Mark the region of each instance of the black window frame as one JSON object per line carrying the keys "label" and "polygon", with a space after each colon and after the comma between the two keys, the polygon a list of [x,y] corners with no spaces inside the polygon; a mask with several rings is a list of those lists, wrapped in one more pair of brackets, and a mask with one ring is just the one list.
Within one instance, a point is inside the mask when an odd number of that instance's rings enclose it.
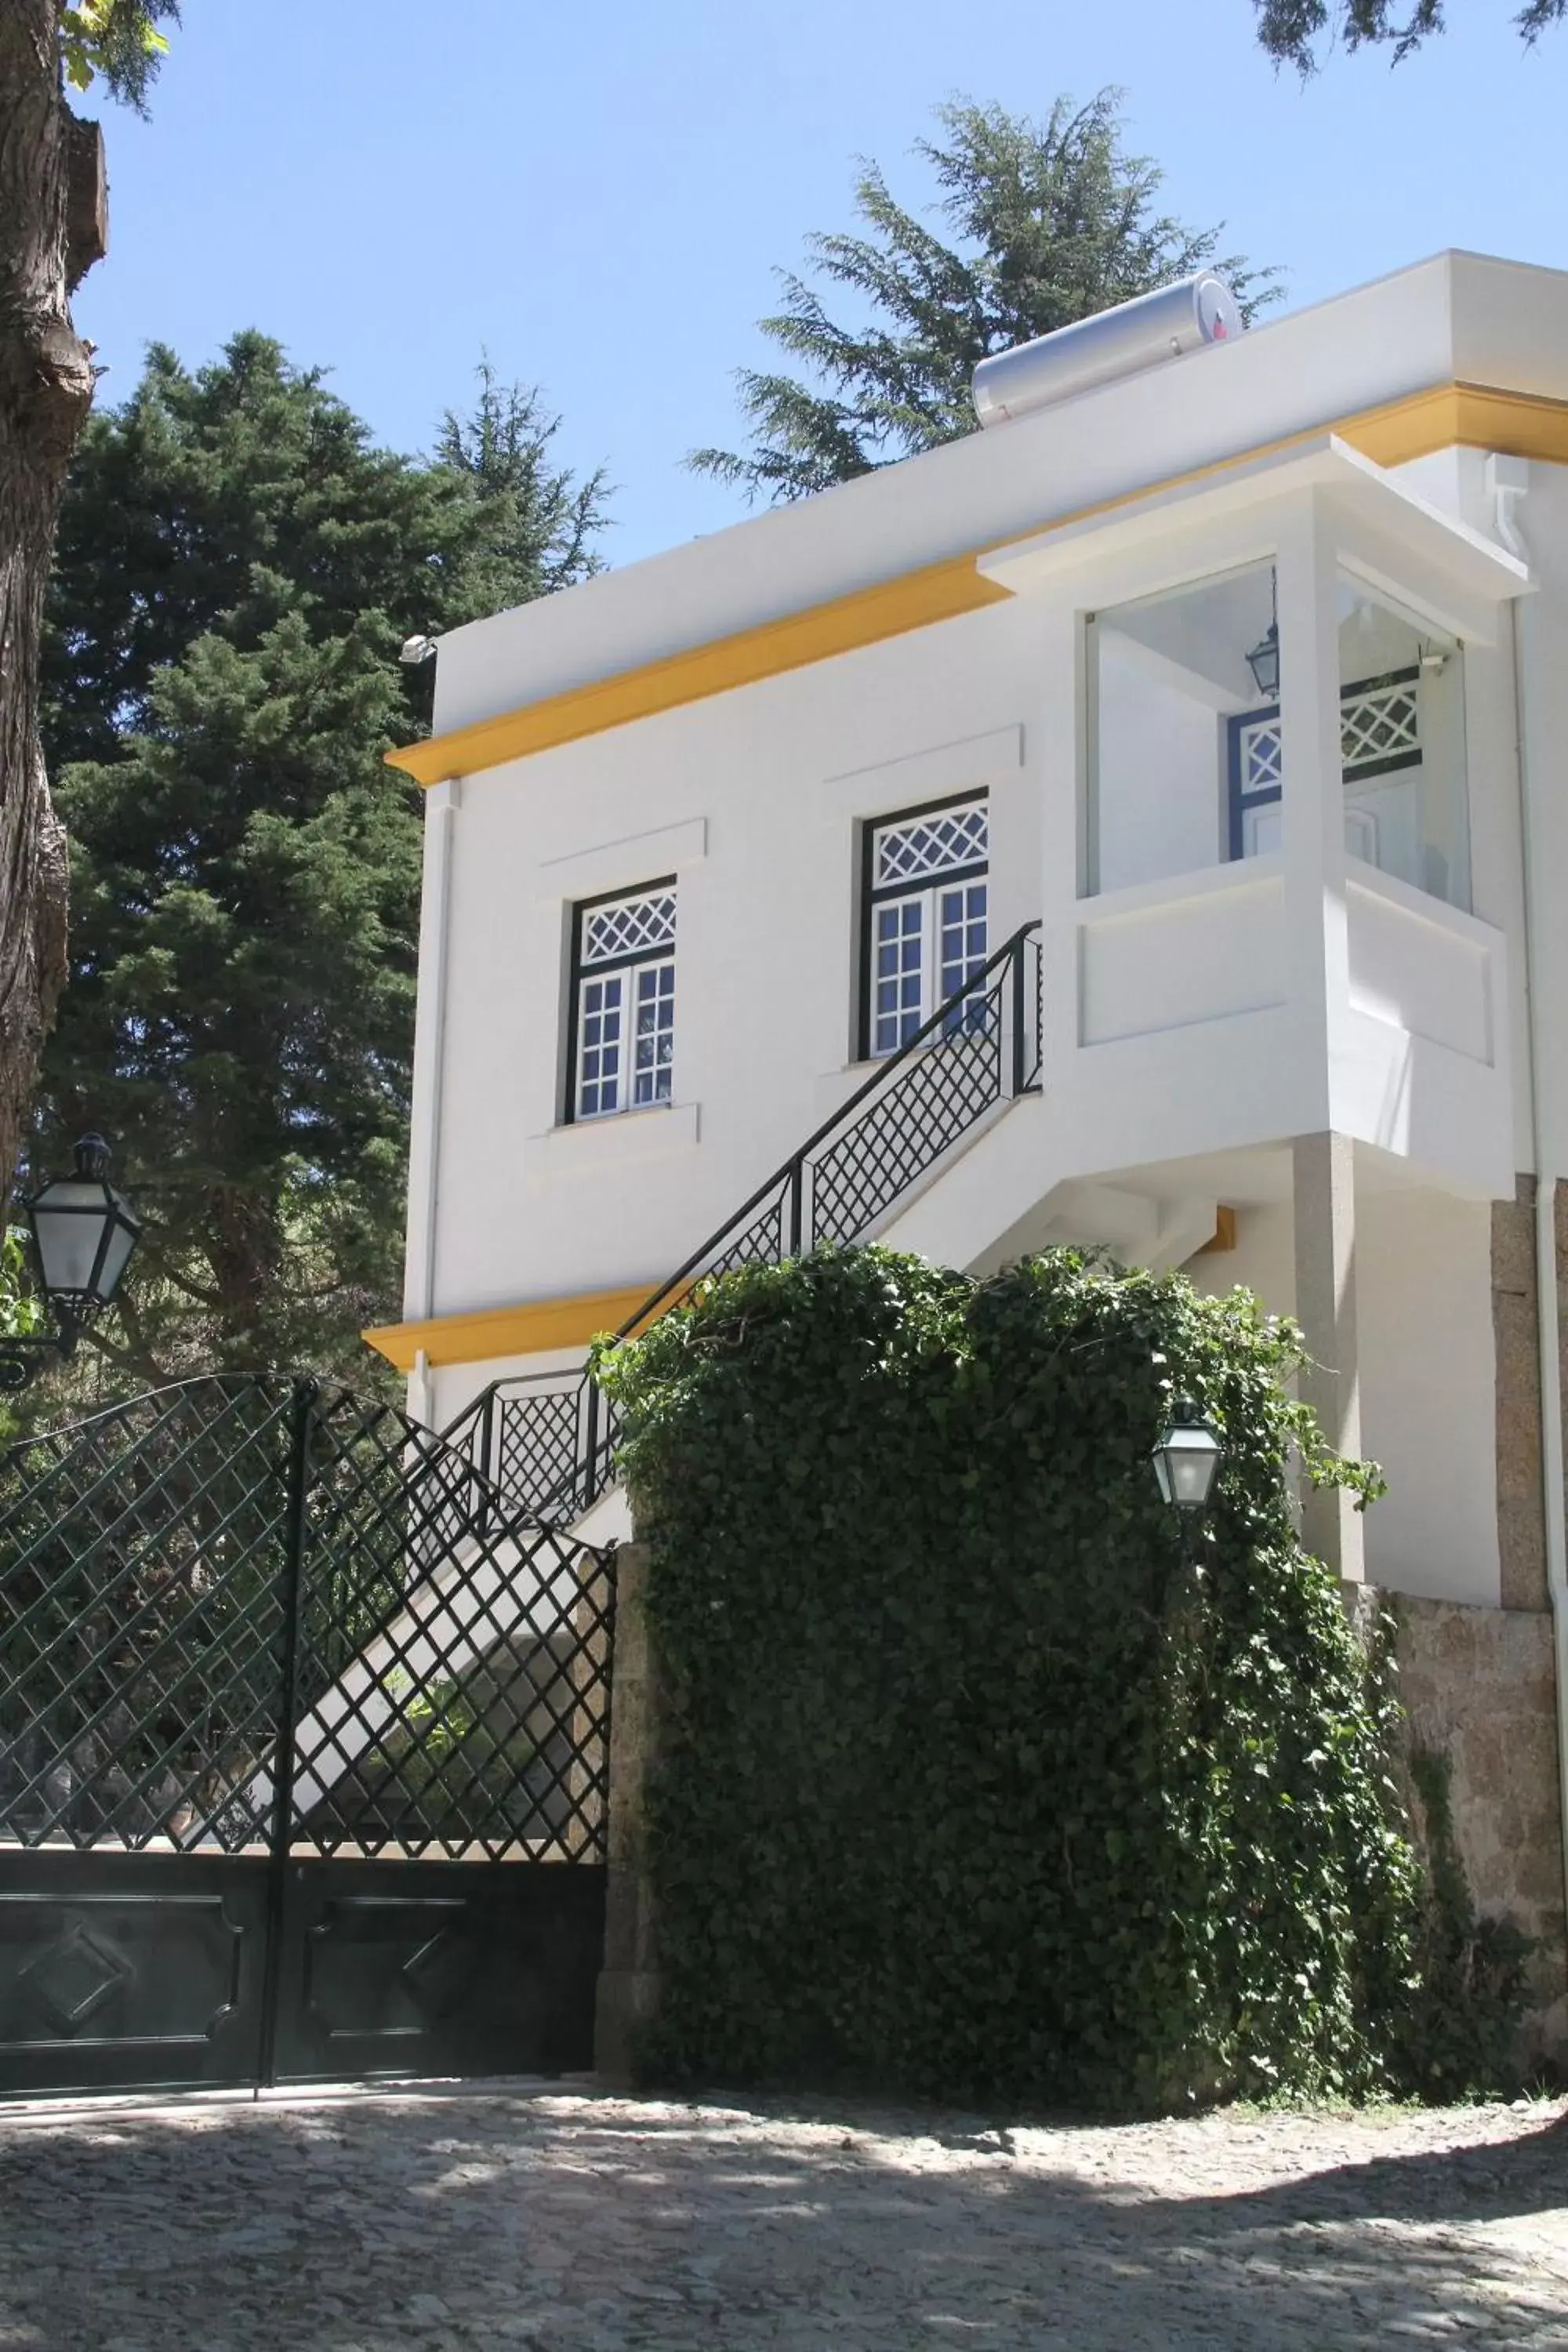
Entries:
{"label": "black window frame", "polygon": [[[632,949],[614,957],[597,960],[585,971],[583,961],[583,941],[586,918],[598,908],[665,890],[676,892],[679,937],[679,876],[672,874],[598,893],[573,902],[567,1000],[564,1087],[562,1125],[597,1125],[604,1117],[615,1118],[638,1107],[628,1100],[614,1111],[582,1119],[578,1111],[581,1001],[583,980],[640,965],[676,960],[677,941],[655,949]],[[628,1060],[625,1075],[629,1090],[632,1068]],[[625,1044],[629,1054],[632,1041],[629,1024]]]}
{"label": "black window frame", "polygon": [[[886,899],[906,897],[922,887],[938,887],[990,877],[991,855],[989,830],[991,795],[989,785],[981,784],[910,807],[879,813],[861,820],[859,901],[858,1004],[855,1033],[858,1061],[875,1059],[872,1050],[875,986],[874,908]],[[986,858],[942,874],[938,882],[928,886],[903,881],[876,886],[874,879],[876,837],[883,830],[978,802],[986,804],[988,845]],[[990,908],[987,905],[987,938],[990,941]]]}

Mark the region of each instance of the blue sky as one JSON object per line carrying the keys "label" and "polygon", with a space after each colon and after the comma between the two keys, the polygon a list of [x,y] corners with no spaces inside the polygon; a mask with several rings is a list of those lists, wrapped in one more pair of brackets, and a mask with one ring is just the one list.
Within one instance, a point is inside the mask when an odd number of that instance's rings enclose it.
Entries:
{"label": "blue sky", "polygon": [[1451,0],[1455,29],[1394,73],[1377,55],[1337,58],[1305,89],[1258,53],[1248,0],[1123,0],[1067,9],[1050,0],[796,0],[775,11],[698,0],[547,7],[491,0],[189,0],[146,125],[110,109],[111,252],[78,296],[78,324],[99,342],[105,399],[123,396],[153,338],[198,362],[242,325],[278,334],[299,361],[331,366],[336,387],[393,446],[424,448],[444,406],[464,404],[481,349],[505,376],[540,382],[563,419],[560,447],[574,464],[606,463],[618,488],[607,554],[617,562],[720,526],[744,510],[734,495],[682,469],[690,446],[736,441],[731,371],[764,352],[752,322],[773,302],[772,267],[796,261],[805,232],[848,226],[856,155],[873,155],[912,205],[931,194],[910,149],[937,100],[956,92],[1043,114],[1055,94],[1124,85],[1131,144],[1163,163],[1169,208],[1197,226],[1226,221],[1232,247],[1284,267],[1291,306],[1315,300],[1450,244],[1568,267],[1568,30],[1524,53],[1498,0]]}

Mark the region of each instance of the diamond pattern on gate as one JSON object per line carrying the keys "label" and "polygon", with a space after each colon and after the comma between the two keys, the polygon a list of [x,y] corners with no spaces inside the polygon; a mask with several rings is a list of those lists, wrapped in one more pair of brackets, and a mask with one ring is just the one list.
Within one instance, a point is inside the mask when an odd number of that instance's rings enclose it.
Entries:
{"label": "diamond pattern on gate", "polygon": [[[811,1241],[849,1243],[860,1237],[894,1202],[950,1148],[1002,1094],[1002,989],[995,985],[956,1010],[963,1026],[910,1056],[887,1088],[849,1127],[811,1160]],[[971,1026],[971,1011],[981,1017]]]}
{"label": "diamond pattern on gate", "polygon": [[[305,1848],[596,1861],[604,1853],[614,1569],[606,1556],[507,1512],[481,1466],[388,1406],[304,1383],[236,1377],[190,1382],[13,1446],[0,1460],[0,1843],[237,1852],[275,1846],[286,1738],[291,1740],[290,1842]],[[295,1706],[287,1706],[292,1633]]]}
{"label": "diamond pattern on gate", "polygon": [[329,1576],[311,1579],[301,1605],[290,1840],[317,1850],[579,1862],[605,1857],[614,1583],[611,1558],[497,1507],[470,1517],[464,1541],[450,1550],[427,1538],[448,1526],[472,1475],[467,1460],[395,1411],[339,1392],[321,1402],[311,1484],[312,1551]]}
{"label": "diamond pattern on gate", "polygon": [[985,861],[988,854],[988,805],[984,802],[942,811],[875,831],[873,887],[925,880]]}
{"label": "diamond pattern on gate", "polygon": [[1346,699],[1342,706],[1342,760],[1347,773],[1373,762],[1396,760],[1411,765],[1420,755],[1418,703],[1415,680],[1397,681]]}
{"label": "diamond pattern on gate", "polygon": [[289,1383],[219,1378],[168,1389],[7,1449],[0,1471],[0,1843],[142,1849],[155,1843],[236,1851],[268,1841],[282,1698],[288,1456],[291,1392]]}
{"label": "diamond pattern on gate", "polygon": [[588,908],[584,912],[581,961],[584,969],[622,955],[668,947],[675,942],[677,894],[671,889]]}

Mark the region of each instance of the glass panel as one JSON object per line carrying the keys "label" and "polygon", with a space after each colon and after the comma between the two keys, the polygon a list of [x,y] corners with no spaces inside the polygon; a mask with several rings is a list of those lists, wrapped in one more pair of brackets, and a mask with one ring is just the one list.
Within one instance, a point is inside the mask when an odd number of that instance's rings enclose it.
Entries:
{"label": "glass panel", "polygon": [[[1084,884],[1089,894],[1203,870],[1240,851],[1239,828],[1230,810],[1244,758],[1253,790],[1280,790],[1278,710],[1258,683],[1259,672],[1270,686],[1278,668],[1273,567],[1264,565],[1216,577],[1169,594],[1110,609],[1091,617],[1088,628],[1090,731]],[[1231,722],[1248,721],[1245,743]]]}
{"label": "glass panel", "polygon": [[88,1290],[109,1213],[104,1184],[96,1181],[76,1181],[67,1178],[49,1182],[31,1214],[44,1284],[50,1292],[80,1293]]}
{"label": "glass panel", "polygon": [[106,1303],[112,1298],[130,1257],[137,1237],[130,1229],[117,1223],[110,1237],[99,1279],[99,1296]]}
{"label": "glass panel", "polygon": [[675,967],[672,961],[636,970],[636,1029],[634,1051],[633,1103],[638,1108],[671,1100],[675,997]]}
{"label": "glass panel", "polygon": [[1456,638],[1403,610],[1348,574],[1342,574],[1338,591],[1339,651],[1346,847],[1349,854],[1434,897],[1464,908],[1469,903],[1468,836],[1462,650]]}
{"label": "glass panel", "polygon": [[923,1016],[923,948],[926,898],[922,895],[876,905],[873,910],[873,989],[872,1052],[879,1056],[893,1052],[918,1031]]}
{"label": "glass panel", "polygon": [[[987,909],[987,885],[982,881],[945,888],[939,893],[939,1003],[982,973],[986,961]],[[979,997],[949,1019],[952,1028],[971,1032],[984,1025],[985,1013],[984,1000]]]}
{"label": "glass panel", "polygon": [[585,1118],[609,1114],[620,1108],[619,1091],[625,974],[617,973],[583,982],[580,1005],[578,1116]]}

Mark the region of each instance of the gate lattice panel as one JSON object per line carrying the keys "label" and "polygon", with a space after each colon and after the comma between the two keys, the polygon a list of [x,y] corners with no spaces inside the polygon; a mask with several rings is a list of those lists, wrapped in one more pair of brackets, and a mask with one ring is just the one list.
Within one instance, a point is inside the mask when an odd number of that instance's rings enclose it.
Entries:
{"label": "gate lattice panel", "polygon": [[15,1448],[0,1468],[0,2091],[272,2080],[362,2073],[463,2073],[589,2063],[593,1991],[602,1938],[614,1559],[506,1510],[468,1458],[389,1407],[306,1381],[220,1377],[160,1391]]}

